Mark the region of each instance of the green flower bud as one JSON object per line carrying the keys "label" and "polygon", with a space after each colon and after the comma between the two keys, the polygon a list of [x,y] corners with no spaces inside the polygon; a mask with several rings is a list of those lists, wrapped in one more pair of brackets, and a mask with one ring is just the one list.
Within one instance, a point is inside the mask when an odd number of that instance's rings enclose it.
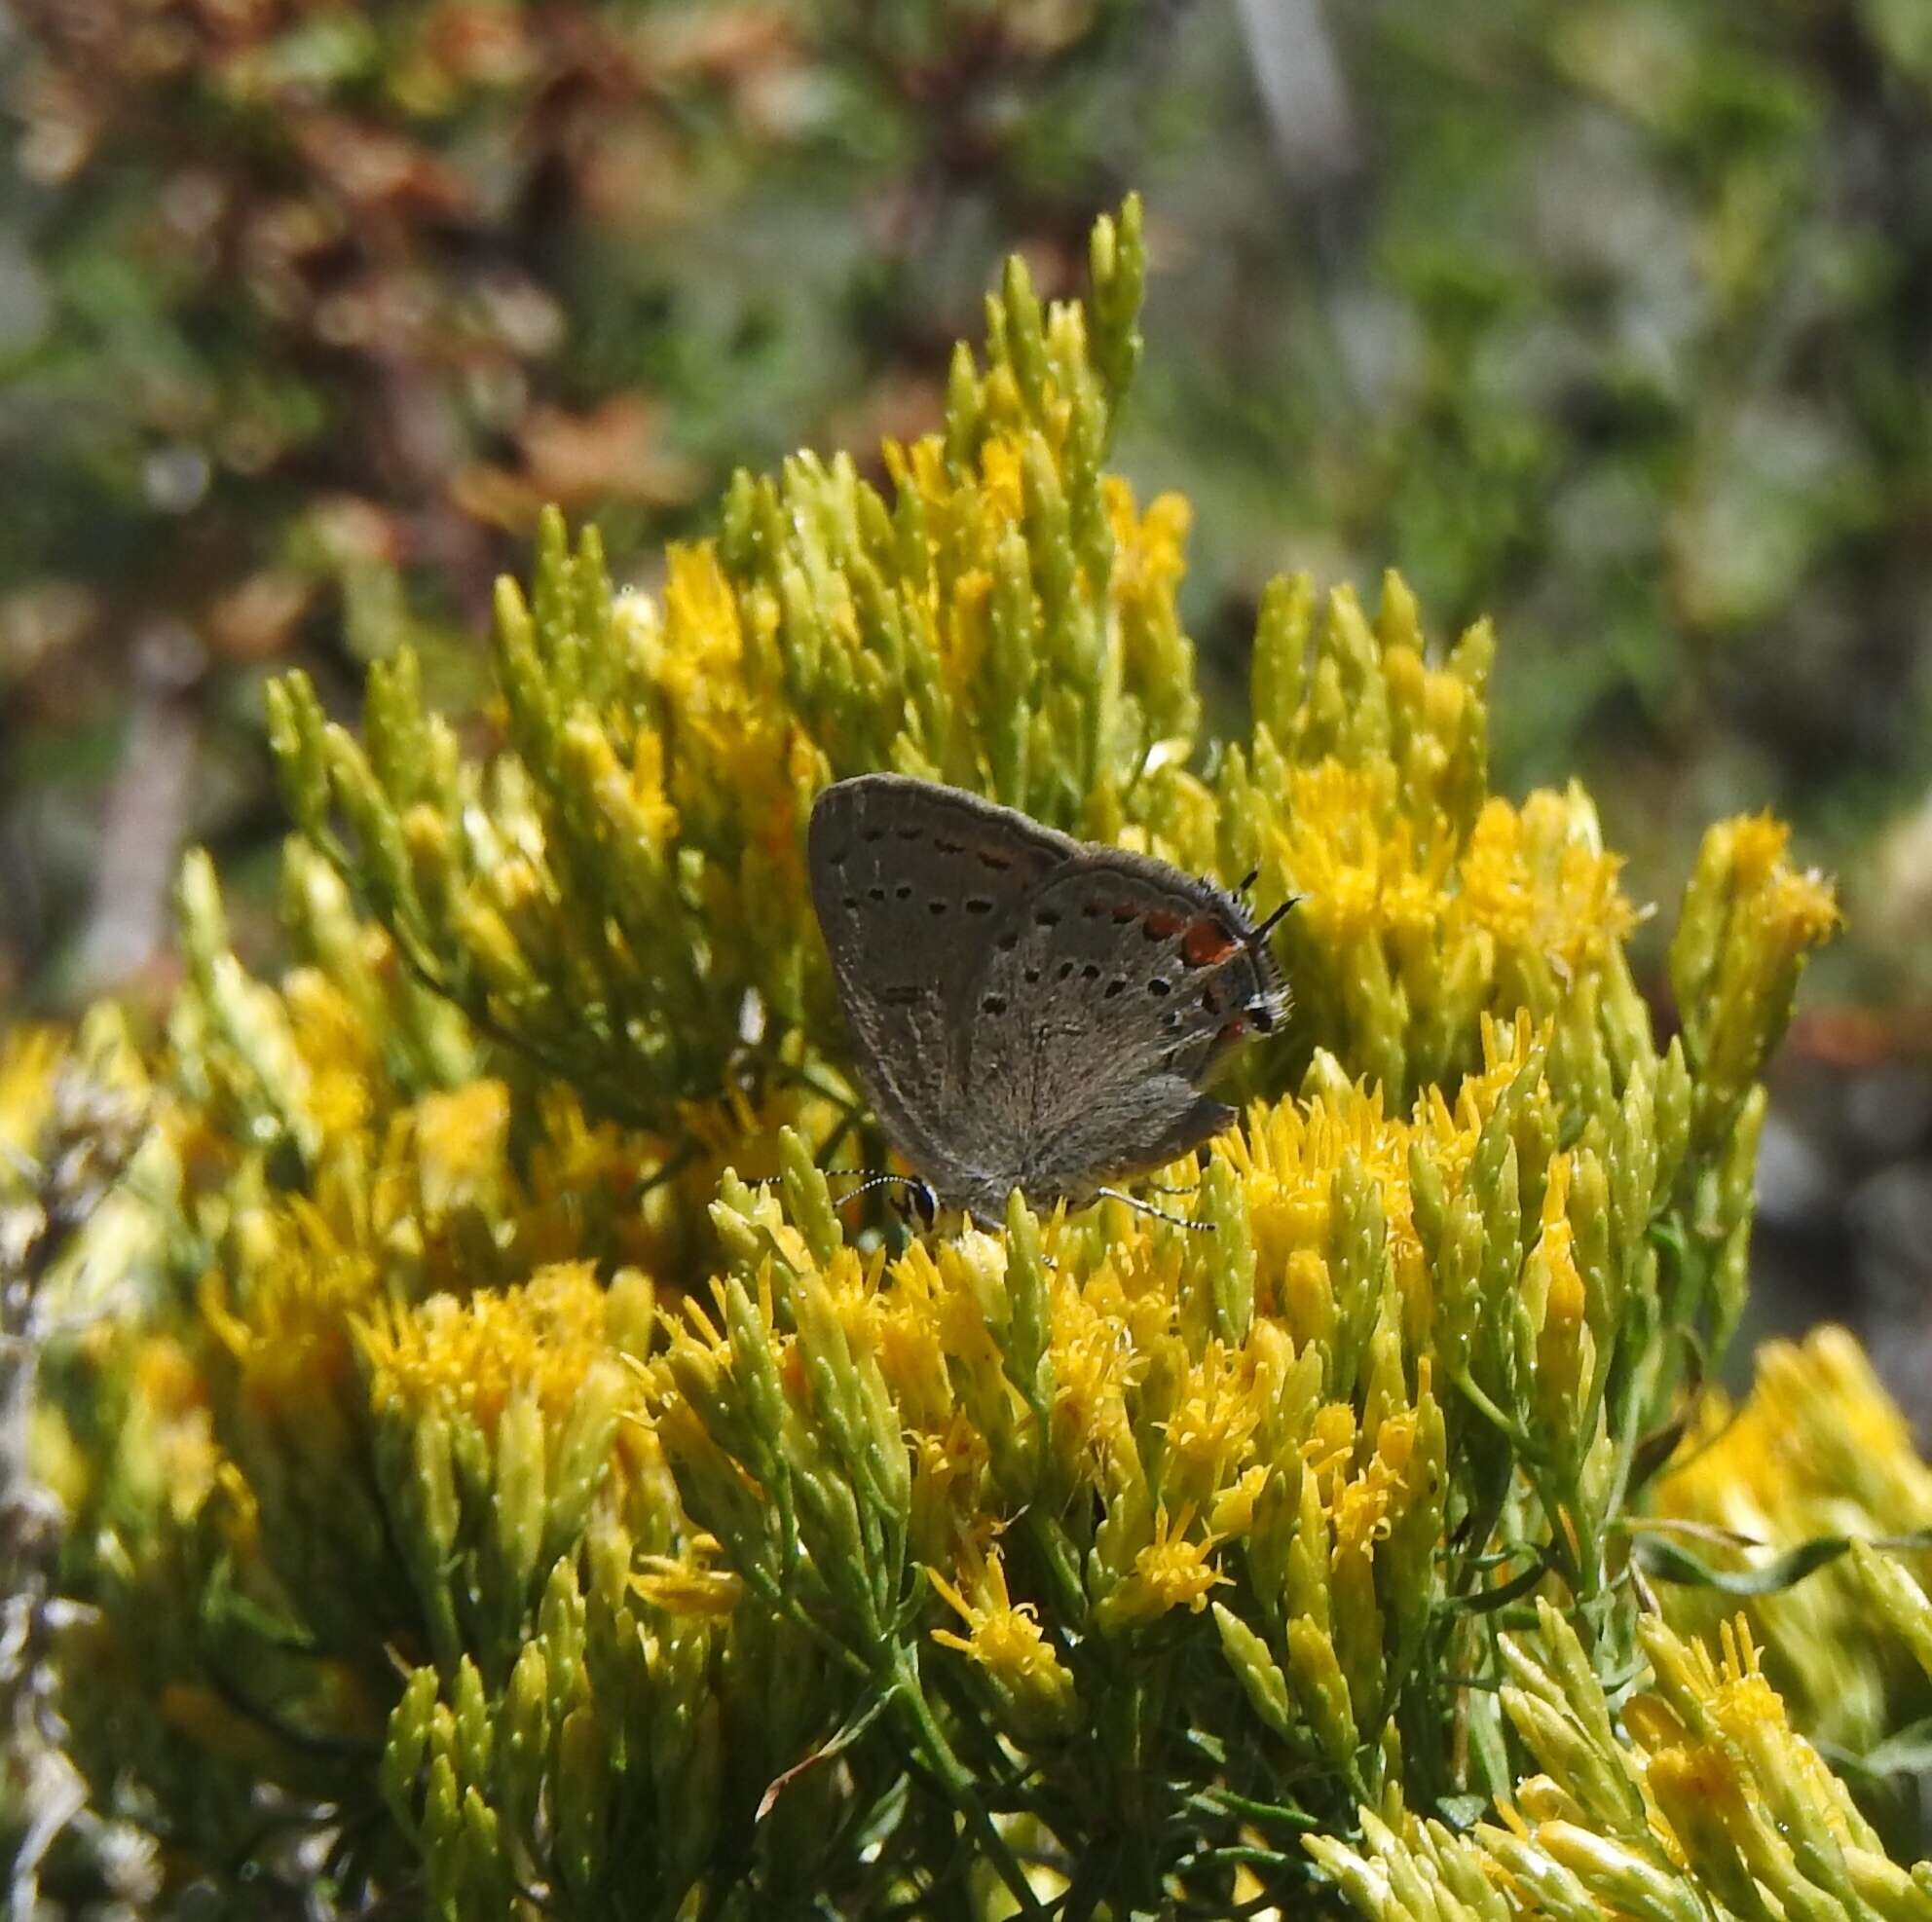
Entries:
{"label": "green flower bud", "polygon": [[417,1799],[420,1777],[427,1754],[431,1717],[437,1698],[437,1679],[433,1668],[413,1670],[390,1716],[380,1767],[380,1783],[384,1800],[403,1830],[413,1831],[417,1824]]}
{"label": "green flower bud", "polygon": [[1353,1776],[1360,1741],[1348,1689],[1332,1639],[1310,1617],[1303,1616],[1290,1621],[1286,1632],[1289,1668],[1304,1714],[1312,1726],[1331,1766],[1346,1776]]}
{"label": "green flower bud", "polygon": [[1224,1654],[1257,1715],[1270,1729],[1285,1739],[1291,1738],[1293,1723],[1286,1678],[1272,1657],[1264,1641],[1220,1603],[1211,1603],[1210,1607]]}
{"label": "green flower bud", "polygon": [[546,1493],[545,1434],[542,1414],[533,1388],[525,1387],[513,1393],[500,1418],[496,1441],[496,1463],[493,1520],[504,1585],[504,1599],[516,1598],[518,1608],[536,1571],[544,1531]]}

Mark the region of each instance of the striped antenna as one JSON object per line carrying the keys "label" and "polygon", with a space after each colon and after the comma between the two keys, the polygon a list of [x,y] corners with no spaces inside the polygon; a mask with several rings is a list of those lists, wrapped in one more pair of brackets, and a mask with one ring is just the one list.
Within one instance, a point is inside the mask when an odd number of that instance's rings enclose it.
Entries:
{"label": "striped antenna", "polygon": [[869,1172],[859,1170],[827,1170],[827,1177],[848,1174],[861,1176],[858,1185],[836,1201],[835,1206],[842,1207],[851,1201],[882,1187],[901,1186],[908,1190],[913,1212],[918,1217],[922,1230],[930,1230],[937,1219],[940,1201],[932,1186],[922,1178],[886,1171]]}

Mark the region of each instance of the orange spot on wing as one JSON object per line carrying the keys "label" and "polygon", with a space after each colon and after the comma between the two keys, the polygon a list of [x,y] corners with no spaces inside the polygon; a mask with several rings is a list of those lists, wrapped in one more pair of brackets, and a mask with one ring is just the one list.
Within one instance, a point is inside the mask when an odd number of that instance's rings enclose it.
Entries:
{"label": "orange spot on wing", "polygon": [[1229,929],[1216,917],[1205,916],[1188,924],[1181,944],[1182,957],[1189,966],[1196,967],[1210,965],[1223,959],[1239,945]]}
{"label": "orange spot on wing", "polygon": [[1166,910],[1153,910],[1144,916],[1142,922],[1143,933],[1148,939],[1157,940],[1167,939],[1181,931],[1183,924],[1181,917]]}

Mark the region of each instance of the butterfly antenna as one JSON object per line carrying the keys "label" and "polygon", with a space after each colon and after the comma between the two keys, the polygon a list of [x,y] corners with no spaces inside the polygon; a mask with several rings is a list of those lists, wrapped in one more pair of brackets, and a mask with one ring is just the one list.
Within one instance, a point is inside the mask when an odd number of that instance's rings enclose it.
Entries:
{"label": "butterfly antenna", "polygon": [[1304,897],[1290,894],[1258,925],[1243,945],[1250,949],[1258,947],[1272,931]]}
{"label": "butterfly antenna", "polygon": [[1195,1221],[1167,1212],[1135,1197],[1109,1187],[1099,1187],[1094,1191],[1096,1197],[1118,1201],[1135,1211],[1190,1232],[1214,1233],[1214,1223]]}
{"label": "butterfly antenna", "polygon": [[[851,1190],[835,1201],[834,1205],[841,1208],[853,1201],[886,1186],[901,1186],[910,1191],[913,1210],[919,1217],[923,1227],[929,1229],[937,1219],[939,1203],[937,1195],[929,1183],[919,1177],[888,1172],[875,1172],[867,1175]],[[860,1172],[855,1170],[828,1172]]]}
{"label": "butterfly antenna", "polygon": [[[936,1211],[937,1205],[936,1192],[923,1179],[891,1171],[872,1171],[860,1169],[820,1169],[827,1182],[844,1178],[856,1178],[859,1184],[835,1200],[834,1206],[840,1206],[883,1186],[898,1185],[904,1186],[929,1199]],[[777,1187],[785,1176],[773,1174],[751,1178],[750,1185],[757,1187]]]}

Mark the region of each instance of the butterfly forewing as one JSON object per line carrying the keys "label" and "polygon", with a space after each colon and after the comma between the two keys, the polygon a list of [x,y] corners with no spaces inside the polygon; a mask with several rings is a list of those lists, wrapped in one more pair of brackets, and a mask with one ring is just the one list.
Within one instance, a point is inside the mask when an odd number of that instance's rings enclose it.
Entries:
{"label": "butterfly forewing", "polygon": [[986,1145],[999,1137],[996,1121],[973,1113],[963,1098],[963,1042],[953,1012],[988,947],[990,927],[1045,875],[1079,851],[1079,844],[1018,814],[952,790],[901,776],[871,774],[824,790],[813,810],[809,839],[810,883],[866,1090],[895,1143],[949,1204],[984,1185]]}

